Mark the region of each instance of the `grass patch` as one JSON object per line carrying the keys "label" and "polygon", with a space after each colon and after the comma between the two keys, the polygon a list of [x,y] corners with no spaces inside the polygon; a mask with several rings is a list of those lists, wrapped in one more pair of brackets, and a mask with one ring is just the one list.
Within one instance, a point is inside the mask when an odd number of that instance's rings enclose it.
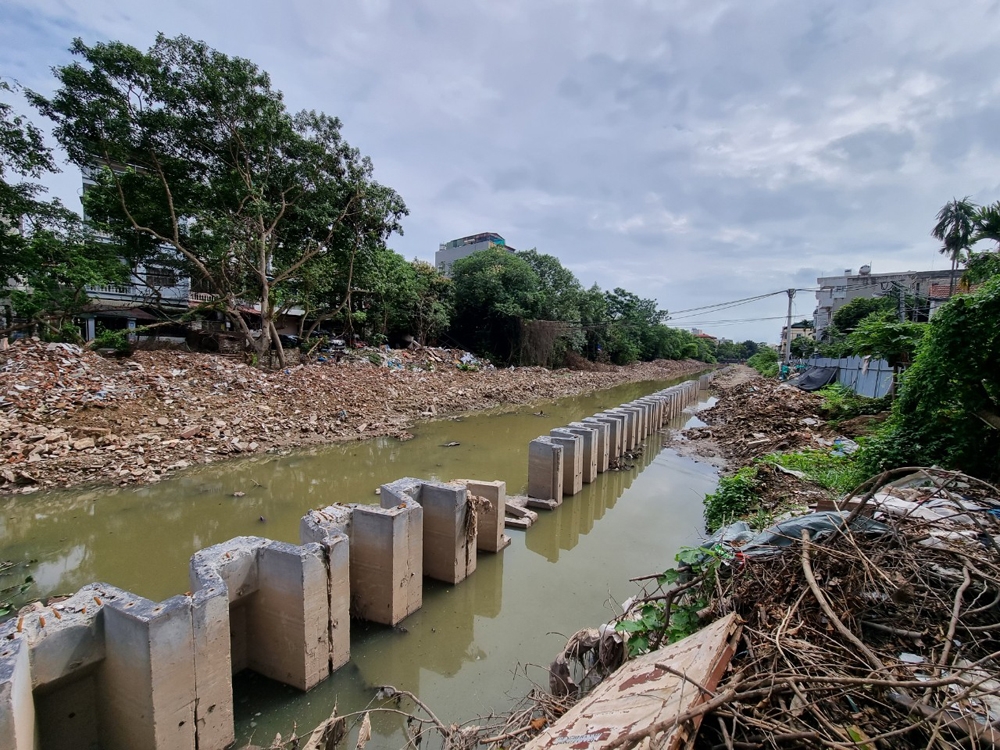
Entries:
{"label": "grass patch", "polygon": [[755,510],[758,500],[759,481],[757,475],[757,466],[745,466],[731,476],[721,478],[715,493],[706,495],[704,503],[704,512],[706,527],[710,533],[731,522],[743,518]]}
{"label": "grass patch", "polygon": [[848,455],[836,455],[828,451],[813,449],[806,449],[798,452],[788,453],[774,453],[761,457],[761,461],[801,472],[811,481],[838,494],[849,492],[867,477],[867,473],[859,467],[853,457]]}
{"label": "grass patch", "polygon": [[858,395],[851,389],[839,383],[835,383],[824,387],[816,392],[824,398],[820,408],[830,421],[850,419],[858,416],[876,414],[891,408],[891,397],[887,395],[880,398],[870,398]]}

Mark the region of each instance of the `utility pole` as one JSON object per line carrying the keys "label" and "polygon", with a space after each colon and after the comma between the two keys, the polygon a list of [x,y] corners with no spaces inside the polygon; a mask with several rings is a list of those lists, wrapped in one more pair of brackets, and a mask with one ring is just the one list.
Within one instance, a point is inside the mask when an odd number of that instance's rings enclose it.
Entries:
{"label": "utility pole", "polygon": [[785,364],[789,364],[790,360],[791,328],[792,304],[796,289],[787,289],[786,292],[788,296],[788,303],[784,347],[784,355],[783,360]]}

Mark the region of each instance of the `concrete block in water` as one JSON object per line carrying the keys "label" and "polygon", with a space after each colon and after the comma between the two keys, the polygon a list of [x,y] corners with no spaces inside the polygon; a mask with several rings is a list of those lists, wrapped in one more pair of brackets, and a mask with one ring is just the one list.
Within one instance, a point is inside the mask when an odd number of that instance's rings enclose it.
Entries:
{"label": "concrete block in water", "polygon": [[574,496],[582,490],[583,480],[583,439],[578,435],[561,428],[550,430],[550,438],[563,447],[563,495]]}
{"label": "concrete block in water", "polygon": [[596,480],[598,471],[599,431],[597,427],[580,422],[573,422],[563,429],[578,435],[583,439],[582,479],[585,484],[589,484]]}
{"label": "concrete block in water", "polygon": [[106,654],[97,676],[98,712],[102,747],[141,750],[187,749],[196,746],[195,708],[197,701],[195,673],[194,643],[190,598],[179,596],[157,603],[129,594],[108,602],[103,611],[106,649]]}
{"label": "concrete block in water", "polygon": [[29,650],[26,638],[15,636],[10,640],[5,640],[0,655],[0,750],[33,750],[37,747],[35,726],[36,718],[29,661]]}
{"label": "concrete block in water", "polygon": [[542,436],[530,441],[528,451],[528,480],[527,497],[545,500],[553,500],[562,503],[564,467],[565,456],[563,446],[548,436]]}
{"label": "concrete block in water", "polygon": [[[225,591],[229,607],[226,614],[231,646],[231,670],[234,674],[245,668],[301,690],[309,690],[330,675],[331,653],[329,639],[330,608],[329,585],[326,550],[319,544],[311,543],[300,546],[254,537],[239,537],[197,552],[191,559],[191,575],[193,590],[213,589],[218,599],[220,589]],[[213,627],[209,622],[198,637],[218,642],[220,622],[216,621]],[[206,596],[205,605],[214,612],[219,605]]]}
{"label": "concrete block in water", "polygon": [[623,454],[634,449],[636,443],[635,426],[635,415],[619,407],[606,410],[603,414],[621,421],[621,445]]}
{"label": "concrete block in water", "polygon": [[597,470],[599,474],[608,471],[611,452],[611,432],[609,422],[593,417],[586,417],[582,421],[586,426],[596,428],[598,432],[597,465]]}
{"label": "concrete block in water", "polygon": [[394,625],[422,606],[423,550],[423,507],[409,496],[403,496],[395,507],[389,509],[368,505],[337,505],[311,511],[300,521],[300,538],[304,541],[317,540],[332,532],[341,532],[349,537],[349,561],[350,612],[354,616],[383,624]]}
{"label": "concrete block in water", "polygon": [[488,507],[478,506],[477,511],[477,550],[492,552],[499,552],[511,543],[511,539],[503,533],[505,526],[506,484],[502,481],[484,481],[459,479],[454,482],[465,486],[469,493],[486,501]]}
{"label": "concrete block in water", "polygon": [[476,569],[476,529],[471,525],[468,510],[467,492],[465,486],[409,478],[405,478],[382,486],[380,492],[380,502],[383,508],[392,508],[405,498],[411,498],[423,506],[423,575],[455,585],[466,578]]}
{"label": "concrete block in water", "polygon": [[622,413],[614,414],[607,412],[602,412],[594,415],[591,419],[606,423],[609,428],[609,461],[618,459],[622,456],[625,450],[626,437],[625,433],[626,429],[626,418]]}

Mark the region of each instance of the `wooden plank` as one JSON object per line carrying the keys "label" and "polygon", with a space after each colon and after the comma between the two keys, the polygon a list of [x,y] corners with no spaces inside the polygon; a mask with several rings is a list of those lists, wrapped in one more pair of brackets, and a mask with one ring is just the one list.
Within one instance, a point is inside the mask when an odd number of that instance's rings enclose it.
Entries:
{"label": "wooden plank", "polygon": [[[687,638],[658,651],[638,657],[628,662],[575,705],[554,724],[525,746],[525,750],[544,750],[569,747],[575,750],[600,750],[619,738],[688,712],[708,699],[702,688],[713,692],[733,656],[742,626],[736,614],[730,614]],[[627,747],[677,750],[696,735],[701,718],[668,730],[655,737]],[[660,668],[658,663],[670,667],[670,671]]]}

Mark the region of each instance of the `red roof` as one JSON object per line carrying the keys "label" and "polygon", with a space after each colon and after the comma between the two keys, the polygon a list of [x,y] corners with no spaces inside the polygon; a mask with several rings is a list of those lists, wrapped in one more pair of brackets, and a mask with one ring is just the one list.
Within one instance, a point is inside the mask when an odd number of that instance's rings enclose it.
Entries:
{"label": "red roof", "polygon": [[703,333],[698,333],[700,334],[695,334],[695,337],[698,338],[716,340],[716,337]]}

